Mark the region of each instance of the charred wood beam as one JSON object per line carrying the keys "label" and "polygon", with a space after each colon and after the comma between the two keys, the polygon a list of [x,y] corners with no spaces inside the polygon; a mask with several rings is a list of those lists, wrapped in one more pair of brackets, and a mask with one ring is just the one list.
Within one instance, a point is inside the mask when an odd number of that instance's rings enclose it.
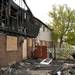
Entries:
{"label": "charred wood beam", "polygon": [[25,22],[26,18],[25,20],[24,15],[26,12],[25,10],[21,8],[12,1],[14,0],[0,0],[0,31],[5,33],[10,34],[10,33],[14,35],[16,34],[17,35],[22,35],[26,36],[26,31],[25,24],[26,26]]}
{"label": "charred wood beam", "polygon": [[4,32],[5,33],[11,35],[9,34],[16,35],[20,35],[21,37],[21,35],[25,37],[30,37],[34,38],[37,37],[37,36],[39,32],[40,27],[43,25],[47,28],[49,29],[50,28],[38,19],[34,17],[30,9],[26,3],[25,0],[23,0],[23,1],[28,9],[29,10],[25,10],[23,9],[19,6],[12,1],[14,0],[0,0],[0,31]]}
{"label": "charred wood beam", "polygon": [[51,31],[54,30],[49,27],[44,23],[40,20],[33,16],[33,15],[29,7],[26,2],[26,0],[23,0],[24,3],[28,9],[28,11],[34,18],[35,19],[37,20],[48,29]]}
{"label": "charred wood beam", "polygon": [[48,29],[51,31],[54,30],[52,29],[40,20],[35,17],[34,18],[36,19],[43,25]]}
{"label": "charred wood beam", "polygon": [[33,16],[33,15],[30,9],[25,0],[23,0],[23,1],[27,8],[29,13]]}

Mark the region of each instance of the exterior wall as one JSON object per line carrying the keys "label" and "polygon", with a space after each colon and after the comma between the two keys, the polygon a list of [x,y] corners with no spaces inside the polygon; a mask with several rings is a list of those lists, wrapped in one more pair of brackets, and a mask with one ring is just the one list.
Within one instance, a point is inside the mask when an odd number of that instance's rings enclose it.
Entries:
{"label": "exterior wall", "polygon": [[27,58],[31,58],[32,56],[32,45],[33,47],[32,42],[32,38],[27,38]]}
{"label": "exterior wall", "polygon": [[51,30],[50,32],[47,28],[43,29],[43,26],[42,29],[41,27],[38,35],[37,38],[27,38],[27,58],[34,58],[34,53],[37,45],[38,46],[44,47],[44,46],[48,48],[50,48],[52,43],[51,36]]}
{"label": "exterior wall", "polygon": [[50,32],[46,31],[48,32],[40,32],[38,36],[39,40],[51,41],[51,37],[49,36],[51,36],[51,32],[49,31]]}
{"label": "exterior wall", "polygon": [[51,41],[51,31],[46,28],[47,27],[42,26],[40,29],[38,36],[39,40],[47,41]]}
{"label": "exterior wall", "polygon": [[25,39],[23,43],[23,49],[22,53],[23,55],[23,59],[26,59],[27,57],[27,39]]}
{"label": "exterior wall", "polygon": [[45,46],[50,47],[52,39],[51,38],[51,34],[52,32],[45,27],[43,25],[40,29],[39,33],[36,39],[37,43],[41,46]]}
{"label": "exterior wall", "polygon": [[[21,40],[21,38],[18,38],[17,45],[18,48],[15,52],[14,50],[8,51],[6,50],[7,38],[6,40],[7,36],[4,34],[0,34],[0,66],[6,66],[6,65],[14,63],[22,60],[22,44],[20,44]],[[13,42],[9,43],[12,44],[12,43]]]}

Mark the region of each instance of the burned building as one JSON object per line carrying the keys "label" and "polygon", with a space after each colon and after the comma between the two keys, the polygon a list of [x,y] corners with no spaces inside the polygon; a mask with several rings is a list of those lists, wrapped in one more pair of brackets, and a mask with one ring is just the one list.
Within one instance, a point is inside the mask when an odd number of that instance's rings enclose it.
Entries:
{"label": "burned building", "polygon": [[41,24],[39,20],[34,17],[29,9],[26,10],[22,8],[15,3],[14,4],[13,0],[0,0],[0,66],[2,66],[14,63],[22,60],[23,58],[23,51],[24,53],[23,49],[23,45],[24,39],[28,38],[26,37],[34,38],[38,35],[40,27],[41,27]]}
{"label": "burned building", "polygon": [[23,9],[19,6],[14,3],[13,0],[1,0],[0,3],[0,31],[1,31],[9,35],[20,35],[25,37],[29,36],[30,37],[36,37],[38,35],[39,29],[41,25],[41,23],[36,19],[35,18],[29,10],[25,10]]}

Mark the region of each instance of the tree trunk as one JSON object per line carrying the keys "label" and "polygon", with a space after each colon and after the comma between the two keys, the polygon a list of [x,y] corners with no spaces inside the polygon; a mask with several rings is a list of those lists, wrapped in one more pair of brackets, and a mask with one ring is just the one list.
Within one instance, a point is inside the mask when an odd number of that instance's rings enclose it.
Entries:
{"label": "tree trunk", "polygon": [[56,44],[54,42],[54,59],[56,59]]}
{"label": "tree trunk", "polygon": [[59,48],[63,47],[62,46],[63,40],[62,39],[63,37],[60,38]]}

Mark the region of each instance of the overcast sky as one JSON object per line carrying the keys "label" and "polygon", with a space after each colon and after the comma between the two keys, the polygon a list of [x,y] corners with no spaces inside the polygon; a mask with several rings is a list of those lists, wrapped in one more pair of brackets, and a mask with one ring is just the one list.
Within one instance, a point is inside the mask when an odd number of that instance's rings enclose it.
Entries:
{"label": "overcast sky", "polygon": [[[49,18],[48,13],[52,8],[52,5],[62,5],[66,4],[71,8],[75,9],[75,0],[26,0],[26,1],[32,12],[35,17],[36,17],[45,23],[48,23],[49,22]],[[21,5],[22,4],[18,2],[23,0],[13,0],[15,1]],[[23,4],[22,5],[23,7]]]}

